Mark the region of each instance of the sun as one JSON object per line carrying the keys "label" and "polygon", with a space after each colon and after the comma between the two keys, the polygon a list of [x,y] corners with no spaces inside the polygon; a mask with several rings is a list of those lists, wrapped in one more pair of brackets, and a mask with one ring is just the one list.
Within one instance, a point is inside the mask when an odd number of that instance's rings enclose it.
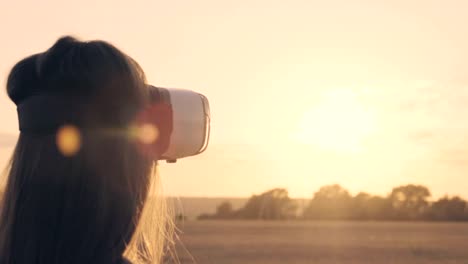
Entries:
{"label": "sun", "polygon": [[347,153],[353,153],[360,152],[363,147],[363,141],[376,130],[375,114],[370,109],[366,108],[364,104],[360,101],[357,95],[353,90],[339,89],[327,92],[319,103],[305,112],[300,122],[299,127],[295,134],[295,138],[301,143],[306,144],[313,145],[324,150]]}

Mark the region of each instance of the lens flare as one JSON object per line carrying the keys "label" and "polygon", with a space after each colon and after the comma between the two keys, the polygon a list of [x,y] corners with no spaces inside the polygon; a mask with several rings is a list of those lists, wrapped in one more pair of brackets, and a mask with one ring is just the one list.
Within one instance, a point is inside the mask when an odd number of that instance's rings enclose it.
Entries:
{"label": "lens flare", "polygon": [[138,133],[137,135],[139,140],[144,144],[151,144],[155,142],[158,138],[159,136],[159,131],[157,127],[151,124],[144,124],[138,128]]}
{"label": "lens flare", "polygon": [[65,156],[70,157],[76,154],[80,150],[81,146],[81,135],[79,130],[75,126],[69,125],[65,125],[58,129],[56,137],[56,143],[59,151]]}

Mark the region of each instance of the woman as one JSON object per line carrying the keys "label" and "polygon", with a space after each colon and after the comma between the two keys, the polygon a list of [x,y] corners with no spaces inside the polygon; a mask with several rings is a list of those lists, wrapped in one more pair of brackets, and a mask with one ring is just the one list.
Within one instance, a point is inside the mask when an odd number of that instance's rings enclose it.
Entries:
{"label": "woman", "polygon": [[166,243],[171,236],[172,225],[166,214],[164,203],[149,193],[157,190],[155,170],[156,157],[145,154],[138,139],[138,118],[149,102],[144,73],[135,61],[110,44],[102,41],[81,42],[71,37],[63,37],[45,52],[33,55],[16,64],[9,75],[7,83],[7,94],[17,106],[21,133],[9,166],[0,219],[0,264],[105,263],[113,264],[128,263],[160,263]]}

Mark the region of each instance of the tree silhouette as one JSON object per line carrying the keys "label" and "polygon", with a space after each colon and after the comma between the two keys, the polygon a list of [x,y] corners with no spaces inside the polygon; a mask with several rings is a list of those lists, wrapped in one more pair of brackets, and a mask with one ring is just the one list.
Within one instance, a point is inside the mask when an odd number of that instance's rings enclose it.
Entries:
{"label": "tree silhouette", "polygon": [[378,196],[374,196],[363,192],[358,193],[353,199],[352,212],[352,219],[361,220],[379,220],[388,219],[392,209],[389,199]]}
{"label": "tree silhouette", "polygon": [[322,187],[315,193],[313,198],[310,202],[308,206],[304,211],[304,218],[313,219],[346,219],[351,218],[352,212],[351,210],[352,198],[348,191],[343,188],[339,185],[335,184]]}
{"label": "tree silhouette", "polygon": [[216,216],[218,216],[218,218],[231,218],[233,214],[233,210],[232,205],[230,202],[225,201],[218,206],[216,212]]}
{"label": "tree silhouette", "polygon": [[250,219],[281,220],[295,218],[296,214],[297,206],[289,197],[286,189],[277,188],[268,191],[259,195],[255,195],[250,198],[247,202],[245,206],[236,212],[237,218]]}
{"label": "tree silhouette", "polygon": [[432,220],[438,220],[449,221],[447,220],[459,221],[468,220],[468,211],[467,202],[460,198],[456,196],[452,198],[445,196],[432,204],[429,216]]}
{"label": "tree silhouette", "polygon": [[234,218],[235,210],[234,212],[233,207],[231,203],[227,201],[223,201],[220,205],[217,206],[215,214],[202,214],[197,217],[199,220],[214,219],[229,219]]}
{"label": "tree silhouette", "polygon": [[228,202],[224,202],[217,207],[216,213],[212,215],[208,214],[203,214],[198,217],[198,219],[251,219],[274,220],[283,220],[296,218],[297,206],[295,202],[290,198],[286,189],[278,188],[267,191],[259,195],[253,195],[247,202],[244,207],[234,211],[231,204]]}
{"label": "tree silhouette", "polygon": [[421,219],[427,211],[429,207],[429,204],[427,200],[431,195],[427,187],[419,185],[408,184],[410,185],[401,186],[394,188],[391,193],[389,198],[390,198],[393,211],[393,216],[395,219],[408,220],[414,220]]}

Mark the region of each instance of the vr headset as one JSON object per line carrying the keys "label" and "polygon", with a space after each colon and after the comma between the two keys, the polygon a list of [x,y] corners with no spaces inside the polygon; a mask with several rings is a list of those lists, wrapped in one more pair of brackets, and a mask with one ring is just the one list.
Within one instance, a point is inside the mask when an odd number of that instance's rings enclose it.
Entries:
{"label": "vr headset", "polygon": [[[150,86],[150,94],[153,104],[156,109],[155,114],[149,116],[150,120],[154,118],[159,129],[159,143],[164,145],[160,160],[165,160],[172,163],[181,158],[197,155],[205,151],[208,145],[210,130],[210,111],[208,99],[203,95],[189,90],[161,88]],[[162,106],[166,106],[166,111],[160,110]]]}
{"label": "vr headset", "polygon": [[[179,159],[200,154],[207,148],[210,134],[210,110],[207,98],[200,94],[189,90],[161,88],[149,85],[151,104],[137,118],[137,123],[142,126],[149,125],[157,130],[157,137],[154,141],[141,144],[149,153],[157,154],[158,160],[165,160],[169,163],[174,163]],[[66,124],[72,125],[80,122],[77,116],[80,111],[72,107],[77,102],[69,101],[63,97],[48,96],[32,96],[17,106],[19,120],[20,132],[51,131],[56,131]]]}

